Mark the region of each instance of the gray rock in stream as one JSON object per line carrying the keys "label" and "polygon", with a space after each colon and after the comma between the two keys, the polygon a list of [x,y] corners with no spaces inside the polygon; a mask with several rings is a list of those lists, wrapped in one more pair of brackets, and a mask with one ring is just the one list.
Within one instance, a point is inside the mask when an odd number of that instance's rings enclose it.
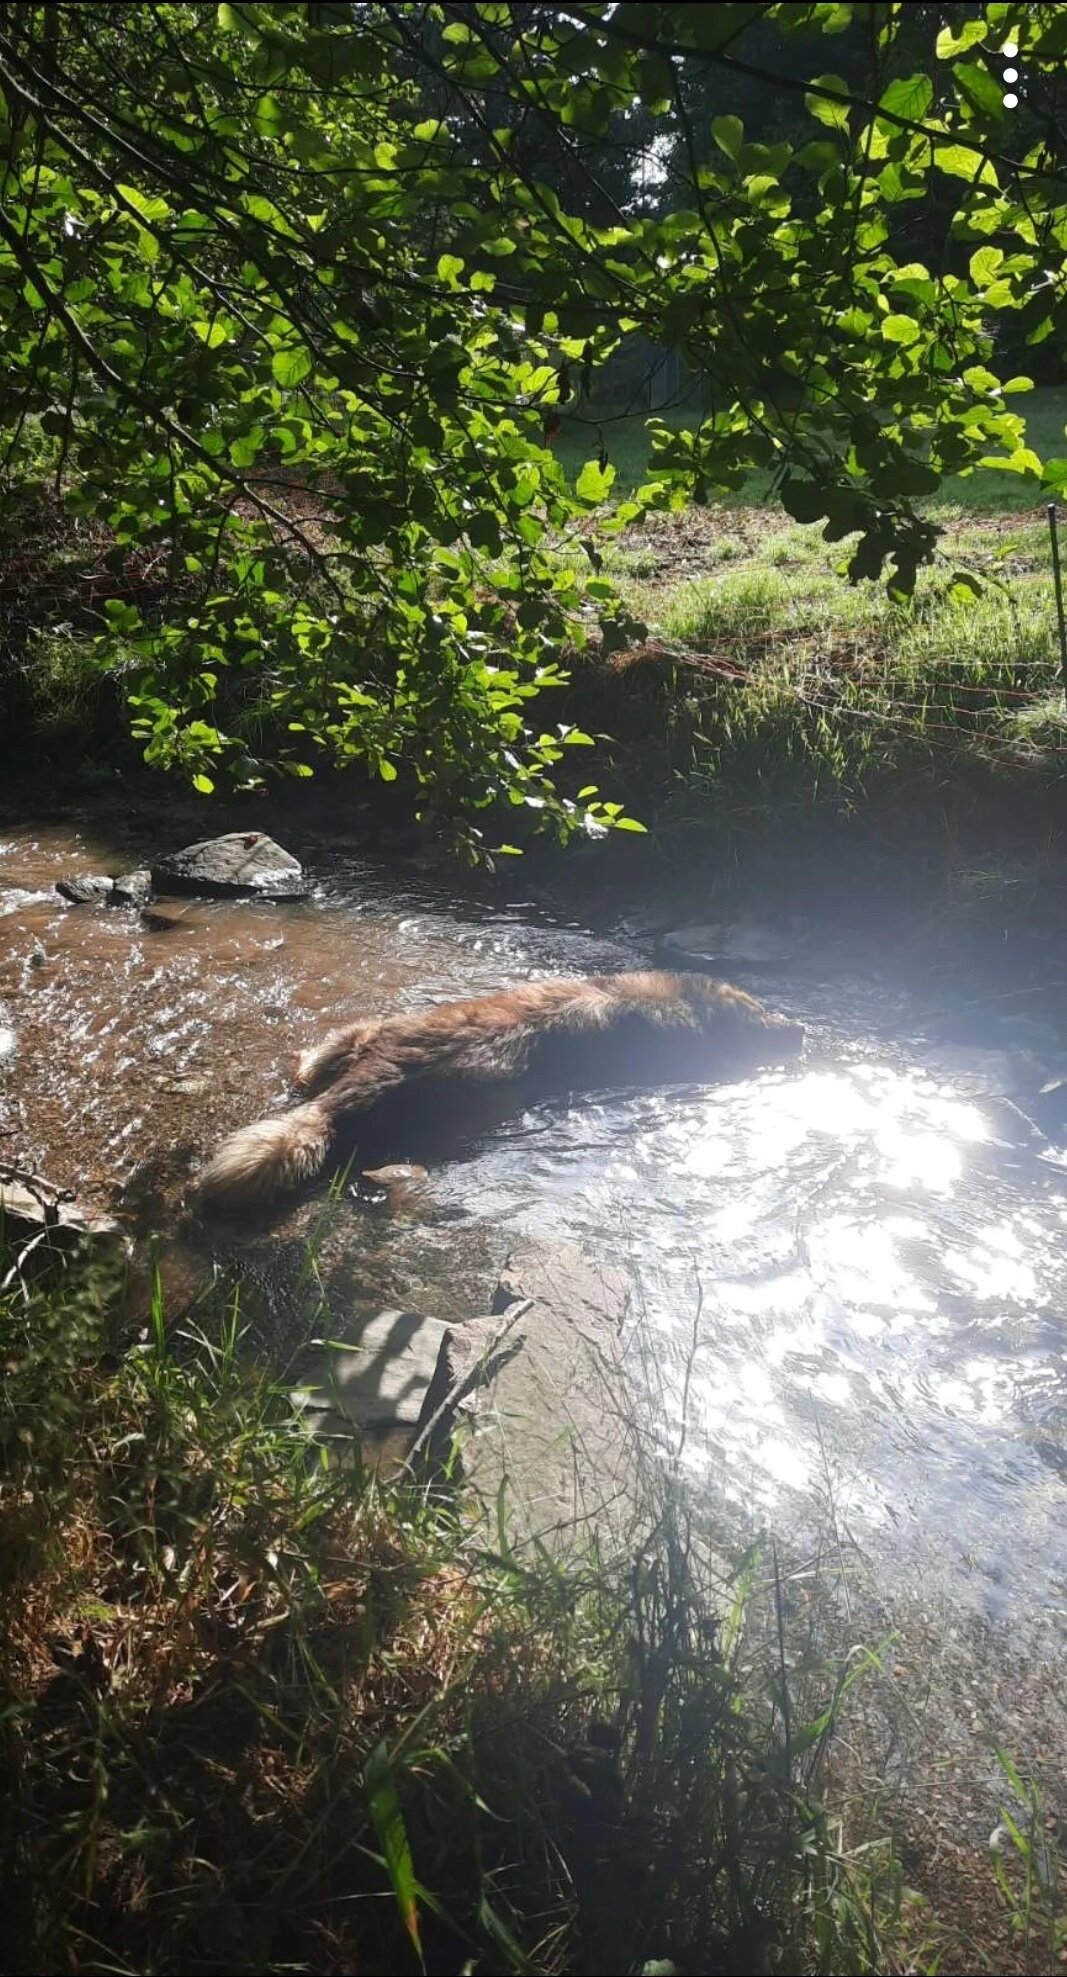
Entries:
{"label": "gray rock in stream", "polygon": [[1009,1143],[1021,1143],[1017,1127],[1021,1122],[1057,1146],[1067,1143],[1067,1079],[1061,1051],[1058,1062],[1022,1049],[1011,1050],[956,1043],[927,1047],[921,1055],[925,1070],[939,1082],[977,1100],[997,1136]]}
{"label": "gray rock in stream", "polygon": [[733,922],[697,923],[684,926],[661,935],[657,943],[663,955],[674,967],[687,964],[700,968],[740,967],[757,971],[768,969],[776,970],[795,961],[807,945],[804,933],[751,921],[738,920]]}
{"label": "gray rock in stream", "polygon": [[151,873],[148,868],[138,868],[115,878],[108,902],[115,905],[127,905],[142,908],[150,901],[152,894],[152,882]]}
{"label": "gray rock in stream", "polygon": [[102,875],[66,877],[56,883],[56,892],[70,904],[95,904],[110,900],[114,887],[114,879]]}
{"label": "gray rock in stream", "polygon": [[299,861],[264,833],[231,833],[189,845],[178,852],[152,862],[151,882],[156,892],[244,897],[255,896],[276,900],[305,898],[311,890]]}

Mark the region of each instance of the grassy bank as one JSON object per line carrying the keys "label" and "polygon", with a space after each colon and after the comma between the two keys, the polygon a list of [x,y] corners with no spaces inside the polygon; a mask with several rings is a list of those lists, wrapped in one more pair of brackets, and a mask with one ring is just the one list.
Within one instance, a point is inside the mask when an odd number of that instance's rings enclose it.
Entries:
{"label": "grassy bank", "polygon": [[5,1967],[36,1971],[364,1970],[604,1971],[673,1966],[680,1971],[893,1968],[899,1879],[888,1848],[850,1862],[816,1805],[848,1668],[798,1685],[782,1641],[767,1659],[747,1647],[744,1608],[755,1564],[724,1593],[672,1488],[651,1483],[642,1528],[615,1562],[588,1550],[561,1562],[511,1550],[504,1507],[492,1535],[469,1515],[461,1491],[411,1477],[386,1486],[354,1464],[326,1467],[311,1449],[284,1386],[255,1365],[238,1302],[218,1290],[171,1329],[158,1296],[143,1334],[130,1338],[118,1279],[73,1268],[25,1282],[9,1248],[0,1269],[0,1350],[6,1371],[0,1427],[2,1861]]}
{"label": "grassy bank", "polygon": [[907,910],[1057,918],[1067,877],[1060,840],[1067,730],[1046,516],[1030,490],[1028,511],[984,515],[945,503],[938,514],[944,530],[936,565],[920,575],[913,601],[896,605],[878,584],[849,585],[839,571],[846,548],[757,505],[721,506],[650,518],[606,551],[606,567],[649,633],[643,646],[575,669],[571,713],[602,738],[598,777],[651,827],[665,855],[706,871],[710,883],[766,893],[778,874],[791,890],[815,882],[821,864],[854,860],[863,891],[875,871],[906,898]]}
{"label": "grassy bank", "polygon": [[614,676],[636,690],[642,671],[670,672],[670,703],[649,742],[663,753],[646,757],[646,772],[684,787],[694,803],[729,798],[752,805],[835,798],[844,806],[900,777],[942,781],[968,767],[1008,780],[1061,775],[1067,732],[1045,520],[948,521],[937,566],[921,576],[911,603],[896,605],[878,584],[847,585],[838,573],[841,546],[824,544],[819,532],[741,510],[692,511],[645,525],[640,539],[616,550],[609,559],[617,583],[653,633],[648,646],[616,663]]}
{"label": "grassy bank", "polygon": [[576,1549],[562,1559],[510,1542],[506,1504],[486,1522],[465,1498],[461,1472],[378,1481],[358,1460],[328,1466],[309,1442],[282,1378],[258,1365],[240,1303],[219,1286],[171,1325],[157,1294],[145,1327],[132,1336],[120,1278],[74,1264],[42,1275],[3,1245],[0,1340],[5,1376],[0,1417],[0,1909],[6,1920],[0,1966],[14,1971],[631,1972],[1045,1970],[1063,1945],[1053,1857],[1035,1794],[1009,1770],[1004,1828],[993,1864],[916,1828],[907,1795],[876,1784],[856,1705],[886,1683],[880,1653],[858,1645],[851,1602],[837,1608],[816,1560],[789,1566],[768,1547],[716,1568],[688,1501],[666,1474],[648,1475],[639,1520],[622,1550]]}

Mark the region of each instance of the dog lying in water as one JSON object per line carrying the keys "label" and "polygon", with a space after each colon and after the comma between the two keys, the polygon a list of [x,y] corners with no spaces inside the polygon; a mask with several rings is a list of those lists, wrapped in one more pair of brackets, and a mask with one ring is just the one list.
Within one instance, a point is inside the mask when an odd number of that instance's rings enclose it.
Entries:
{"label": "dog lying in water", "polygon": [[648,972],[596,977],[577,982],[549,980],[356,1025],[335,1032],[299,1060],[295,1079],[307,1102],[241,1129],[226,1140],[200,1178],[203,1203],[224,1212],[253,1208],[312,1180],[325,1168],[347,1129],[358,1132],[361,1151],[394,1160],[418,1155],[420,1123],[464,1114],[479,1087],[512,1102],[567,1091],[658,1083],[709,1081],[793,1058],[802,1048],[803,1030],[738,989],[697,974]]}

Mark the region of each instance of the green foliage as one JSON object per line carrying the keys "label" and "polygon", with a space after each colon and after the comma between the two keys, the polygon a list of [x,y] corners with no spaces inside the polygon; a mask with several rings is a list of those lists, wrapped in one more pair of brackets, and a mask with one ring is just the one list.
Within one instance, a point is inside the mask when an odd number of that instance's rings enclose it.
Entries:
{"label": "green foliage", "polygon": [[[992,462],[1037,486],[1042,466],[999,382],[998,327],[1033,347],[1067,328],[1067,212],[1054,116],[1032,134],[1062,57],[1059,8],[997,4],[918,51],[907,8],[872,22],[852,6],[584,7],[572,16],[513,4],[336,10],[125,1],[107,9],[16,5],[0,19],[0,289],[3,473],[17,481],[31,430],[47,437],[55,483],[75,510],[107,525],[117,559],[158,551],[170,573],[167,609],[114,599],[100,662],[120,639],[143,673],[133,715],[147,759],[207,784],[309,772],[325,758],[410,787],[420,814],[458,820],[470,856],[492,845],[496,812],[517,808],[565,838],[586,820],[556,785],[564,745],[530,704],[562,683],[561,661],[602,617],[610,644],[628,635],[616,603],[594,590],[597,558],[580,534],[612,486],[611,442],[572,479],[551,448],[560,418],[626,334],[681,352],[709,405],[693,435],[656,431],[652,476],[610,525],[768,473],[792,514],[854,539],[848,570],[908,595],[936,537],[916,505],[947,477]],[[734,113],[704,115],[705,102],[756,76],[766,46],[775,50],[766,80],[796,104],[796,140],[755,142]],[[1030,118],[1013,126],[992,52],[1013,36],[1023,46]],[[913,202],[941,215],[944,240],[924,261],[907,256]],[[668,194],[637,193],[647,155],[661,158]]]}

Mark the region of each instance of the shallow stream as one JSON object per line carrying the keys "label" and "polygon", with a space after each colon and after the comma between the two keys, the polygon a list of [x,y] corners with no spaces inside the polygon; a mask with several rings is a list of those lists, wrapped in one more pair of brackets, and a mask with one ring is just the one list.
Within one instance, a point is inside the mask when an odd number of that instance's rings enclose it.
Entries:
{"label": "shallow stream", "polygon": [[[351,1200],[331,1238],[330,1270],[344,1293],[463,1317],[483,1310],[498,1267],[517,1232],[573,1241],[629,1270],[654,1356],[663,1444],[745,1514],[803,1544],[827,1526],[872,1562],[880,1585],[961,1638],[978,1627],[1031,1669],[1056,1667],[1067,1620],[1067,1165],[1010,1107],[985,1104],[967,1074],[919,1041],[922,1018],[905,989],[876,975],[784,966],[740,981],[809,1026],[804,1063],[732,1086],[594,1096],[516,1116],[469,1156],[435,1171],[421,1203],[392,1218],[379,1204]],[[374,858],[331,840],[297,842],[316,884],[308,903],[173,901],[155,925],[128,908],[65,907],[52,891],[58,875],[128,867],[143,845],[63,824],[0,829],[0,1121],[10,1146],[99,1207],[176,1211],[189,1177],[222,1132],[284,1102],[294,1053],[335,1023],[538,977],[648,964],[651,942],[623,926],[596,933],[533,900],[496,905],[452,875]],[[266,1278],[301,1224],[294,1220],[249,1246],[255,1268]]]}

